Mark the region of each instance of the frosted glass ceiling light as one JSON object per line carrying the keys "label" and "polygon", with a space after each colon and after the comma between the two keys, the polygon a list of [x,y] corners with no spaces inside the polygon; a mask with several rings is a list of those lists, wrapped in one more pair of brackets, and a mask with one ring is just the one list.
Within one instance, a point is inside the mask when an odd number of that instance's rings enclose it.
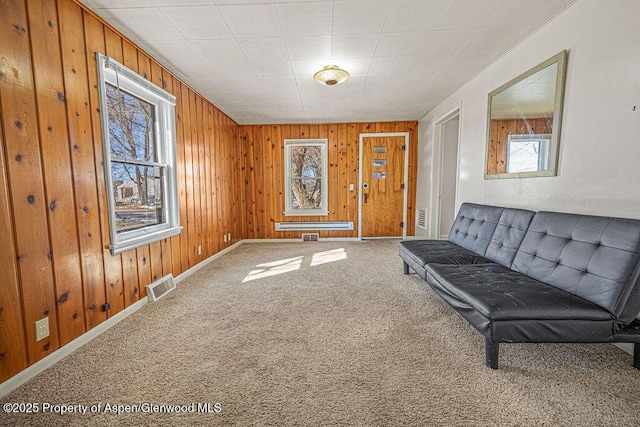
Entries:
{"label": "frosted glass ceiling light", "polygon": [[318,82],[325,85],[331,86],[339,84],[344,82],[349,79],[350,76],[348,72],[339,68],[338,66],[334,65],[328,65],[321,70],[314,74],[314,79]]}

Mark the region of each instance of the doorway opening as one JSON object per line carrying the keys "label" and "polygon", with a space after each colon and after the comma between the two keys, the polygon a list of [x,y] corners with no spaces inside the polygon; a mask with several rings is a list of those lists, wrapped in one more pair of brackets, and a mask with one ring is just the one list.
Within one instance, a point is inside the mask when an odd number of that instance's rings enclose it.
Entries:
{"label": "doorway opening", "polygon": [[431,236],[440,239],[446,239],[448,235],[456,215],[458,182],[459,176],[459,151],[460,129],[460,108],[457,107],[435,122],[435,140],[434,155],[438,157],[434,159],[434,180],[432,203],[432,209]]}

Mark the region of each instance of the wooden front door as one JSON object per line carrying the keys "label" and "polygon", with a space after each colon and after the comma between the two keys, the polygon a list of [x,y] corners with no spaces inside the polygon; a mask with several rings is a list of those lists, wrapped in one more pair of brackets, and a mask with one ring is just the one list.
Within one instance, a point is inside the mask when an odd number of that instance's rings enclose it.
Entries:
{"label": "wooden front door", "polygon": [[362,180],[361,184],[362,200],[362,237],[403,237],[404,190],[405,158],[405,136],[393,136],[391,137],[367,137],[363,138]]}

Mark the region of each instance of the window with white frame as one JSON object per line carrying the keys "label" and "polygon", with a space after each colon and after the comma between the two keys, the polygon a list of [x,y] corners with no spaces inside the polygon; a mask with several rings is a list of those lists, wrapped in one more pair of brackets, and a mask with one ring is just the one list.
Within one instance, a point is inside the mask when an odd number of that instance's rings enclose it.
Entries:
{"label": "window with white frame", "polygon": [[175,97],[112,59],[97,53],[101,113],[104,147],[104,165],[111,239],[110,250],[115,254],[180,233],[177,193],[175,144]]}
{"label": "window with white frame", "polygon": [[307,139],[303,140],[285,139],[285,215],[328,215],[327,199],[327,139]]}
{"label": "window with white frame", "polygon": [[509,135],[507,143],[507,161],[506,168],[507,173],[512,173],[541,171],[549,169],[549,158],[550,154],[549,150],[551,134],[526,134],[524,135]]}

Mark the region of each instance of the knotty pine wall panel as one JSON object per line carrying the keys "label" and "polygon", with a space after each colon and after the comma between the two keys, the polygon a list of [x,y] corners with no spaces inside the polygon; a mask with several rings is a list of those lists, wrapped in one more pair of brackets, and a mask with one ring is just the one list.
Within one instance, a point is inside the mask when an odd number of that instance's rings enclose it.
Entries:
{"label": "knotty pine wall panel", "polygon": [[[413,121],[402,122],[362,123],[247,125],[240,126],[240,138],[244,148],[244,189],[246,208],[246,237],[252,239],[289,238],[300,238],[301,231],[291,232],[275,231],[275,222],[294,221],[354,221],[354,231],[319,231],[320,237],[358,237],[358,214],[359,134],[364,133],[409,132],[409,143],[407,227],[407,235],[415,235],[415,210],[417,155],[417,122]],[[311,139],[325,137],[328,141],[328,206],[329,214],[325,216],[284,217],[284,139]],[[350,183],[354,184],[354,191],[349,190]]]}
{"label": "knotty pine wall panel", "polygon": [[491,120],[490,127],[490,133],[491,137],[487,160],[487,174],[495,174],[506,173],[507,163],[507,159],[508,139],[510,135],[545,134],[551,134],[553,121],[546,118],[533,118],[529,119],[511,119]]}
{"label": "knotty pine wall panel", "polygon": [[[11,219],[4,229],[13,227],[15,235],[15,262],[20,279],[22,303],[28,302],[29,309],[23,309],[24,323],[30,326],[17,331],[25,335],[28,363],[33,364],[59,347],[57,320],[57,313],[47,215],[46,210],[50,203],[45,197],[38,123],[38,117],[30,51],[30,36],[26,3],[3,1],[0,5],[0,13],[9,24],[0,26],[0,106],[6,167],[5,171],[10,193]],[[34,322],[46,316],[50,318],[51,336],[36,343]],[[1,300],[0,305],[5,306],[5,302]],[[14,350],[9,347],[8,354]],[[2,269],[11,267],[2,265]]]}
{"label": "knotty pine wall panel", "polygon": [[[48,22],[57,22],[56,2],[30,2],[29,7],[29,26],[31,33],[34,83],[39,114],[39,132],[41,140],[44,180],[46,184],[46,197],[49,202],[47,212],[49,224],[51,245],[55,268],[54,272],[56,300],[58,301],[58,313],[60,344],[64,345],[85,332],[85,319],[78,231],[75,223],[76,207],[71,173],[58,173],[71,170],[70,148],[68,144],[57,144],[58,139],[68,140],[69,136],[65,111],[64,84],[60,48],[57,42],[59,35],[57,26],[49,26]],[[40,64],[49,64],[48,69],[44,69]]]}
{"label": "knotty pine wall panel", "polygon": [[[98,17],[73,0],[0,0],[0,122],[0,226],[3,231],[0,235],[0,382],[11,377],[145,296],[145,286],[165,274],[178,275],[244,237],[244,151],[237,124]],[[113,256],[108,249],[110,234],[104,174],[102,128],[97,81],[96,51],[110,56],[176,96],[176,120],[178,195],[181,224],[184,228],[180,235]],[[34,321],[49,317],[50,336],[36,343]],[[232,238],[224,242],[223,233],[232,233]],[[108,311],[101,310],[105,302],[111,304]]]}

